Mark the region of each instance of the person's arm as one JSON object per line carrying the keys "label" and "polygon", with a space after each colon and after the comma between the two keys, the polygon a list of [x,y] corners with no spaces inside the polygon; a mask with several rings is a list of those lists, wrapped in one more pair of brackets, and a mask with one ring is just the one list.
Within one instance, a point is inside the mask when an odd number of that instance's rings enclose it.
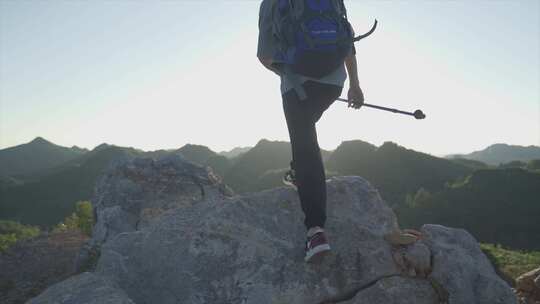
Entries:
{"label": "person's arm", "polygon": [[272,13],[272,1],[266,0],[261,3],[259,15],[259,30],[258,45],[257,56],[262,65],[269,70],[279,75],[278,71],[273,65],[273,58],[275,51],[275,47],[276,47],[273,34]]}
{"label": "person's arm", "polygon": [[345,62],[349,78],[349,83],[351,87],[354,86],[359,86],[359,82],[357,66],[357,62],[355,54],[352,52],[346,57]]}
{"label": "person's arm", "polygon": [[[358,72],[357,65],[356,55],[356,51],[353,44],[350,54],[346,57],[345,62],[349,78],[349,89],[348,93],[349,107],[352,107],[356,109],[360,108],[364,102],[364,96],[359,84]],[[353,35],[354,37],[354,30]]]}

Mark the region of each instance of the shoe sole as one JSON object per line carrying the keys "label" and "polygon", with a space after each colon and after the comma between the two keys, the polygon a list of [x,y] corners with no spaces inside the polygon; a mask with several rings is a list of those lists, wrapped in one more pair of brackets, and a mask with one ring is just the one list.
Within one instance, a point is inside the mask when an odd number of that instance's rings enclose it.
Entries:
{"label": "shoe sole", "polygon": [[324,258],[324,257],[330,253],[331,249],[329,244],[324,244],[326,245],[321,245],[314,248],[311,253],[310,255],[306,255],[305,260],[306,263],[315,264],[320,264]]}

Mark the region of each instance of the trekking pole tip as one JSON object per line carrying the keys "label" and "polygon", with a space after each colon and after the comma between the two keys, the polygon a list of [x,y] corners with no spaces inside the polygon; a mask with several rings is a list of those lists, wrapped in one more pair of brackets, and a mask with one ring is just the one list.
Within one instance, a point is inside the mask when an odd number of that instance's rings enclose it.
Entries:
{"label": "trekking pole tip", "polygon": [[425,119],[426,117],[426,116],[421,110],[417,110],[413,113],[415,118],[418,119]]}

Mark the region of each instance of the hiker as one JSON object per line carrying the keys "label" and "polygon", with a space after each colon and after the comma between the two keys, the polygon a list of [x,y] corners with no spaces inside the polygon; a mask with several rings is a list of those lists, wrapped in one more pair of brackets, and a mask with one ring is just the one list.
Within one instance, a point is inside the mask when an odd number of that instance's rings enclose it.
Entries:
{"label": "hiker", "polygon": [[[284,175],[284,182],[296,188],[305,217],[304,223],[307,230],[307,238],[305,246],[305,262],[318,262],[324,254],[330,252],[330,246],[324,232],[326,217],[326,178],[316,132],[316,123],[321,117],[324,111],[341,95],[346,77],[345,66],[349,76],[350,88],[348,92],[349,107],[359,109],[364,102],[364,96],[359,84],[357,69],[356,53],[352,40],[354,33],[346,18],[346,11],[343,0],[263,0],[260,7],[259,18],[259,33],[257,57],[266,68],[280,76],[283,107],[291,144],[292,154],[291,169]],[[303,58],[298,54],[302,50],[308,50],[304,55],[310,53],[309,48],[313,49],[313,42],[318,47],[331,50]],[[319,39],[334,39],[335,45],[317,45]],[[308,38],[305,33],[298,39],[300,23],[304,24],[303,30],[314,35]],[[345,39],[336,46],[335,35],[345,35]],[[296,51],[296,57],[291,56],[291,50]]]}

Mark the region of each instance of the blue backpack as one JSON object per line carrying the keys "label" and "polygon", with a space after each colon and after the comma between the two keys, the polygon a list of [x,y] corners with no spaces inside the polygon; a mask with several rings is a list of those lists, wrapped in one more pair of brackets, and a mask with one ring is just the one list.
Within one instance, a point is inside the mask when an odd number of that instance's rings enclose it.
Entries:
{"label": "blue backpack", "polygon": [[291,72],[313,78],[321,78],[336,70],[343,62],[351,50],[354,39],[351,26],[347,19],[345,7],[342,0],[278,0],[277,16],[274,16],[274,34],[278,41],[279,48],[274,57],[275,62],[287,65]]}

